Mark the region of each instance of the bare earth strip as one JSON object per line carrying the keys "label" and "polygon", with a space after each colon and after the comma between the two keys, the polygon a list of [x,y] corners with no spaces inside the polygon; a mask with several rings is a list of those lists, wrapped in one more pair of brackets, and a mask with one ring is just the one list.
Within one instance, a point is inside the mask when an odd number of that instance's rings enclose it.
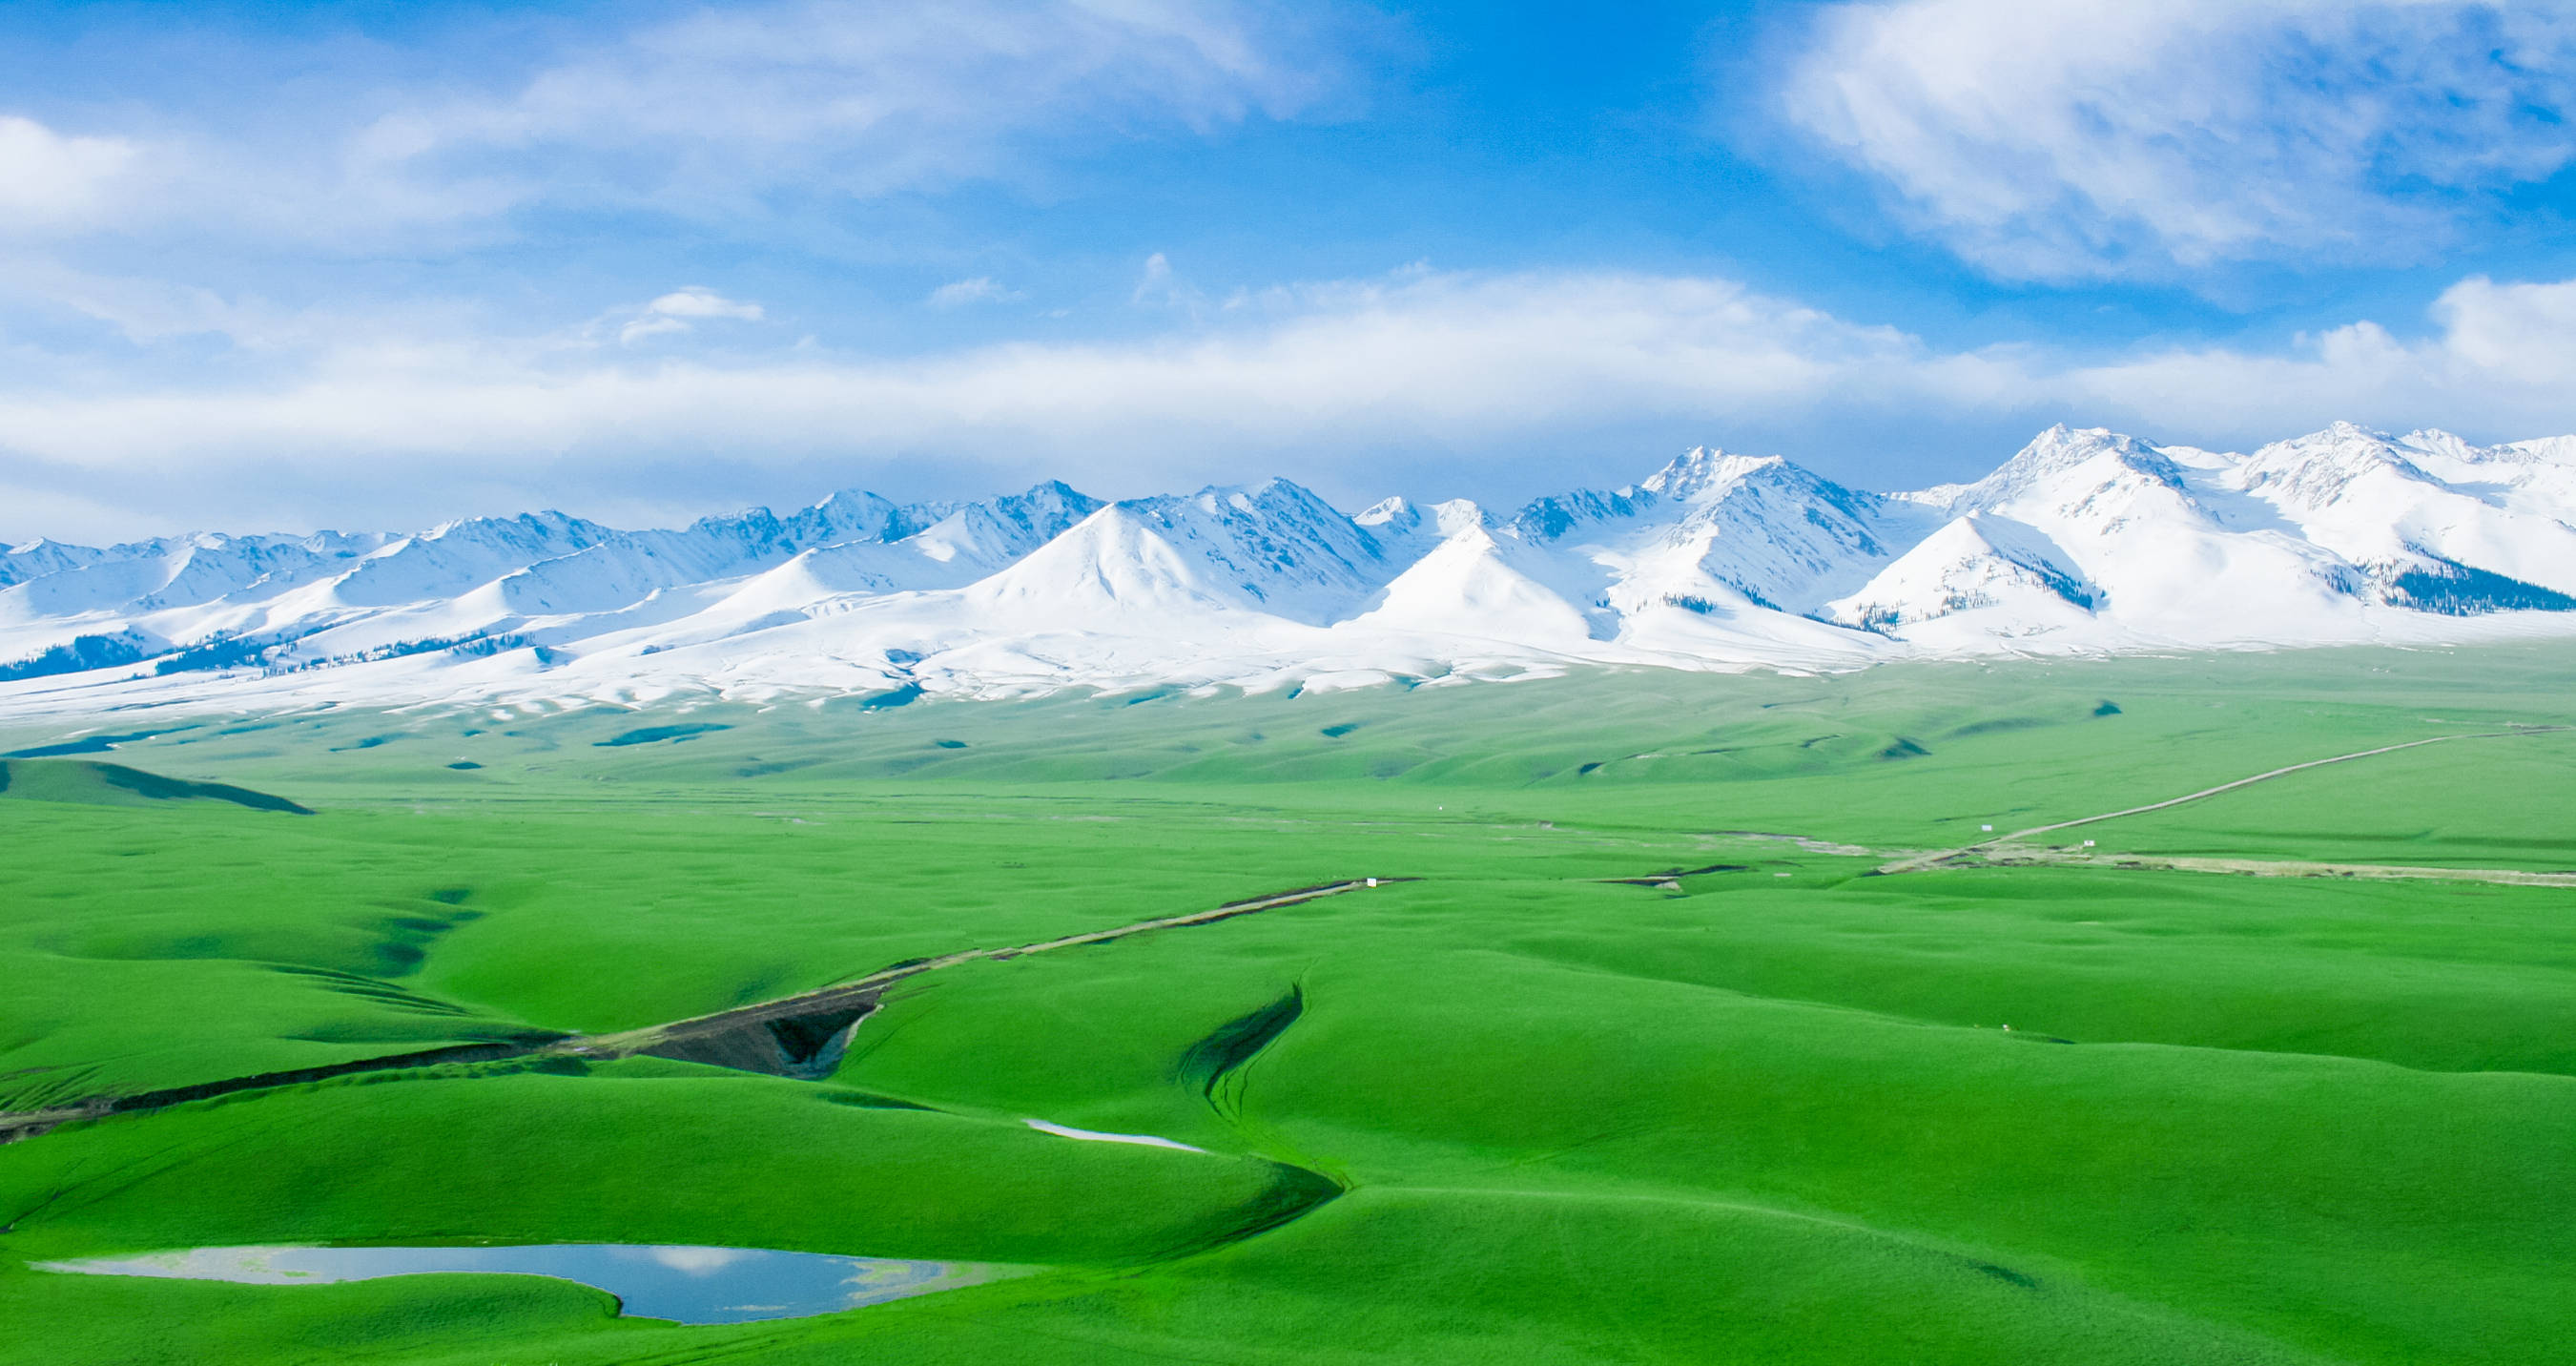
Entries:
{"label": "bare earth strip", "polygon": [[1987,866],[2038,866],[2093,867],[2275,877],[2464,881],[2513,886],[2576,888],[2576,872],[2557,872],[2380,865],[2121,854],[2100,855],[2057,849],[1996,847],[1982,859]]}
{"label": "bare earth strip", "polygon": [[[1152,931],[1203,925],[1412,878],[1363,878],[1292,890],[1185,914],[1012,947],[969,950],[892,966],[855,979],[794,996],[610,1035],[551,1037],[531,1042],[461,1045],[371,1059],[225,1079],[137,1094],[94,1096],[75,1104],[27,1112],[0,1112],[0,1144],[31,1138],[65,1122],[145,1110],[237,1092],[325,1080],[346,1075],[455,1064],[555,1058],[604,1060],[650,1053],[743,1067],[746,1041],[790,1053],[789,1062],[813,1059],[824,1042],[845,1042],[849,1029],[874,1009],[886,988],[901,980],[979,960],[998,960],[1115,940]],[[799,1037],[819,1019],[829,1023],[818,1040]],[[765,1066],[751,1068],[788,1075],[809,1075]]]}
{"label": "bare earth strip", "polygon": [[1920,871],[1944,865],[2042,834],[2171,808],[2298,772],[2424,746],[2460,740],[2516,737],[2570,731],[2574,726],[2529,726],[2500,731],[2445,735],[2391,745],[2285,766],[2163,801],[2024,829],[1947,851],[1924,854],[1884,865],[1876,871],[1885,874]]}
{"label": "bare earth strip", "polygon": [[535,1051],[543,1055],[610,1058],[663,1052],[694,1039],[718,1036],[775,1021],[805,1018],[841,1011],[871,1011],[886,988],[897,981],[977,961],[998,960],[1111,941],[1151,931],[1201,925],[1409,879],[1386,878],[1353,880],[1293,890],[1195,912],[1014,947],[969,950],[893,966],[855,979],[786,998],[615,1034],[569,1038]]}

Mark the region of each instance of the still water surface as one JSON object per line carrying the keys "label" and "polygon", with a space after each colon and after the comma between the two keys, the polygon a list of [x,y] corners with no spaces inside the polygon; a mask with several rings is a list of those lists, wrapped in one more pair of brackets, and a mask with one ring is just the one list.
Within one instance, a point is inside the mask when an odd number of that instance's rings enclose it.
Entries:
{"label": "still water surface", "polygon": [[816,1315],[1028,1273],[1032,1268],[986,1264],[872,1258],[740,1248],[598,1244],[434,1247],[230,1247],[38,1264],[50,1271],[276,1284],[311,1284],[430,1273],[492,1273],[546,1276],[590,1285],[618,1297],[622,1314],[703,1325]]}

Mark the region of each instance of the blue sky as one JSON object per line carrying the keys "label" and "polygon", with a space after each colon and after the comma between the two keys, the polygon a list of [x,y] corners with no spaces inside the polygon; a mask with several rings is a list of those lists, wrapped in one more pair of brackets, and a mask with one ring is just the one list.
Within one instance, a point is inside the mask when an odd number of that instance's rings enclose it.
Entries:
{"label": "blue sky", "polygon": [[2235,448],[2349,419],[2502,440],[2576,430],[2576,5],[2207,0],[2101,7],[2019,0],[1624,5],[1103,0],[681,4],[17,4],[0,19],[0,534],[100,538],[195,527],[395,526],[550,504],[632,525],[865,485],[895,496],[969,496],[1056,476],[1108,497],[1288,474],[1353,507],[1388,492],[1491,500],[1637,478],[1689,443],[1789,456],[1845,481],[1887,489],[1975,475],[2054,421]]}

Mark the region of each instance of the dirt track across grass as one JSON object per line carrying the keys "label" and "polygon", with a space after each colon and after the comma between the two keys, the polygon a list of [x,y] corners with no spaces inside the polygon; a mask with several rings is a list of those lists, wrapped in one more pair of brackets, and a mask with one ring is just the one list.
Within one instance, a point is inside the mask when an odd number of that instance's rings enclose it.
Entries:
{"label": "dirt track across grass", "polygon": [[895,965],[812,991],[703,1016],[604,1035],[539,1035],[522,1042],[462,1045],[300,1069],[248,1075],[141,1093],[93,1096],[76,1103],[28,1112],[0,1112],[0,1144],[23,1140],[70,1121],[155,1109],[192,1100],[351,1075],[466,1063],[603,1060],[649,1054],[812,1080],[828,1074],[851,1030],[875,1008],[885,989],[898,981],[979,960],[998,960],[1111,941],[1153,931],[1203,925],[1413,878],[1364,878],[1289,890],[1194,912],[1017,946],[969,950]]}
{"label": "dirt track across grass", "polygon": [[2301,771],[2425,746],[2461,740],[2507,738],[2566,732],[2576,727],[2560,726],[2519,726],[2508,730],[2444,735],[2384,746],[2285,766],[2158,802],[2033,827],[1997,836],[1955,849],[1919,855],[1884,865],[1876,871],[1885,874],[1921,871],[1970,858],[2047,833],[2172,808]]}
{"label": "dirt track across grass", "polygon": [[2245,876],[2349,879],[2383,881],[2420,880],[2476,882],[2506,886],[2576,887],[2576,872],[2551,872],[2225,858],[2163,856],[2125,853],[2094,854],[2084,851],[2004,846],[1991,849],[1981,860],[1983,866],[2103,867],[2129,870],[2168,871]]}

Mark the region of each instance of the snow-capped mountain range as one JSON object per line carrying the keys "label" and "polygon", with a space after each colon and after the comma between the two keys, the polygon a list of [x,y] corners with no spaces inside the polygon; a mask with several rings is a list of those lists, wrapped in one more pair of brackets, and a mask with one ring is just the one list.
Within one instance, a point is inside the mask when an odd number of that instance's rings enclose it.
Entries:
{"label": "snow-capped mountain range", "polygon": [[258,707],[313,702],[832,696],[1016,695],[1072,687],[1329,687],[1513,677],[1581,665],[1830,670],[1907,656],[2280,646],[2576,632],[2576,436],[2481,448],[2438,430],[2397,436],[2344,425],[2240,455],[2150,444],[2106,431],[2053,428],[1978,482],[1886,496],[1844,487],[1783,460],[1693,449],[1633,486],[1544,497],[1506,516],[1460,501],[1422,507],[1392,498],[1351,517],[1287,480],[1104,504],[1057,482],[977,503],[904,505],[852,491],[784,517],[761,508],[669,530],[622,531],[556,512],[456,522],[417,534],[193,535],[95,549],[42,541],[0,550],[0,714],[65,713],[139,702]]}

